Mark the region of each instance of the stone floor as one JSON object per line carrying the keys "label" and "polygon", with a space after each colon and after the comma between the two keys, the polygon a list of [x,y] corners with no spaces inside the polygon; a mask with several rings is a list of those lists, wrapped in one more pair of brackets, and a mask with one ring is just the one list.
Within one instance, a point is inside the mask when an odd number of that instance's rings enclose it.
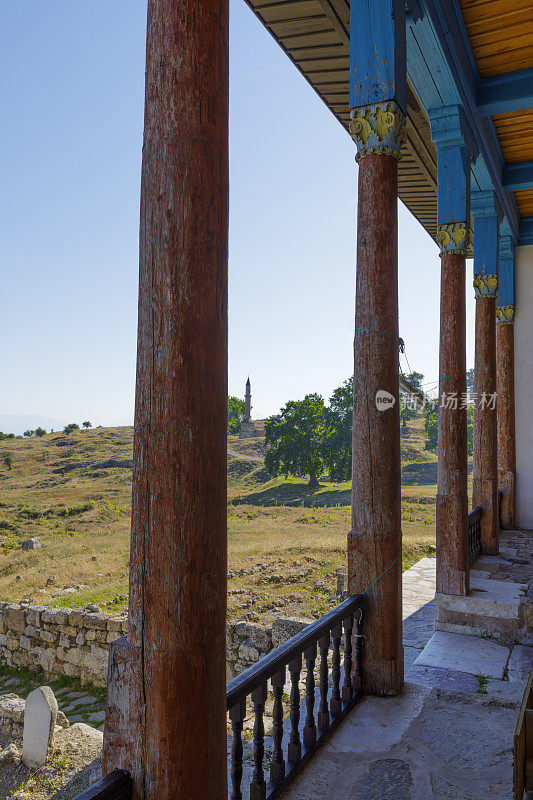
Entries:
{"label": "stone floor", "polygon": [[[435,559],[425,558],[403,574],[404,651],[406,684],[401,696],[393,699],[365,698],[348,717],[284,796],[289,800],[327,800],[333,796],[357,800],[512,800],[512,743],[515,724],[527,676],[533,665],[533,648],[522,644],[507,647],[485,637],[449,631],[435,631],[437,612],[435,601]],[[481,559],[479,580],[509,581],[508,594],[513,595],[517,589],[512,584],[525,584],[527,588],[519,593],[530,596],[533,585],[533,538],[519,532],[502,533],[502,553],[493,560]]]}
{"label": "stone floor", "polygon": [[[58,704],[59,709],[64,713],[71,724],[78,722],[84,722],[98,729],[103,730],[105,714],[105,703],[100,699],[94,696],[90,692],[82,690],[76,691],[71,688],[53,688]],[[26,680],[11,676],[0,676],[0,694],[13,693],[25,698],[30,691],[38,685],[30,686]]]}

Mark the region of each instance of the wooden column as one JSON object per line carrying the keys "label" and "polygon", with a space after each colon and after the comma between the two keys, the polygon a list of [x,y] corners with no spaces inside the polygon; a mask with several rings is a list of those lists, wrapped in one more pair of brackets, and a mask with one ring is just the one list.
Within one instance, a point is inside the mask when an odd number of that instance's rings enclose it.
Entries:
{"label": "wooden column", "polygon": [[440,347],[439,354],[438,468],[438,484],[436,509],[437,581],[436,589],[438,593],[466,595],[469,589],[469,566],[467,524],[468,507],[467,484],[467,424],[466,409],[461,403],[466,391],[466,321],[465,298],[465,254],[444,252],[441,257]]}
{"label": "wooden column", "polygon": [[397,160],[390,156],[370,155],[361,160],[359,171],[356,303],[356,330],[354,342],[354,398],[352,498],[352,529],[348,538],[348,573],[350,577],[350,591],[362,591],[378,580],[366,595],[365,656],[363,662],[363,686],[367,693],[388,694],[399,692],[403,681],[402,608],[401,585],[401,481],[398,395],[397,172]]}
{"label": "wooden column", "polygon": [[472,505],[481,507],[481,541],[482,553],[494,555],[498,553],[499,547],[498,543],[497,470],[496,367],[496,296],[498,285],[499,218],[493,192],[476,192],[472,199],[472,209],[474,217],[474,284],[476,300],[474,388],[474,417],[473,480]]}
{"label": "wooden column", "polygon": [[496,307],[496,362],[497,384],[497,424],[498,446],[498,488],[502,495],[500,508],[501,524],[504,529],[513,530],[515,526],[515,491],[516,469],[515,414],[514,376],[514,250],[510,237],[501,237],[499,269],[499,289]]}
{"label": "wooden column", "polygon": [[438,108],[429,112],[433,139],[438,150],[438,217],[437,238],[441,253],[441,280],[438,436],[438,480],[436,514],[436,531],[437,559],[436,582],[437,595],[466,595],[469,590],[467,468],[466,351],[465,260],[471,245],[470,216],[470,178],[471,158],[475,153],[475,145],[461,108],[456,106]]}
{"label": "wooden column", "polygon": [[357,146],[356,160],[359,164],[356,299],[354,353],[354,392],[352,494],[352,529],[348,536],[348,582],[350,592],[365,592],[365,640],[362,664],[362,689],[369,694],[390,695],[398,693],[403,683],[402,599],[401,594],[401,478],[399,417],[397,203],[398,167],[405,124],[406,95],[405,30],[405,5],[403,0],[352,0],[350,41],[351,59],[350,80],[351,134]]}
{"label": "wooden column", "polygon": [[228,128],[228,0],[149,0],[144,138],[141,195],[139,320],[133,480],[133,503],[130,578],[129,636],[111,647],[108,681],[108,705],[104,738],[104,773],[120,766],[132,772],[135,798],[150,800],[220,800],[226,796],[226,526]]}

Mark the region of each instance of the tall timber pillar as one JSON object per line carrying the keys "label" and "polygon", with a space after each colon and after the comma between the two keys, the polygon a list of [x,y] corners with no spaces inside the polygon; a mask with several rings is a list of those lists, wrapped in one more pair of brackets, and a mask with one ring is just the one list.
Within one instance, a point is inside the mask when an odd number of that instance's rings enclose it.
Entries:
{"label": "tall timber pillar", "polygon": [[467,412],[464,400],[466,396],[466,316],[465,261],[471,242],[470,219],[470,179],[471,159],[474,148],[473,141],[461,108],[456,105],[430,111],[432,137],[438,150],[438,202],[437,237],[440,248],[441,270],[438,437],[438,480],[436,514],[436,532],[437,560],[436,585],[437,595],[466,595],[469,589],[467,465]]}
{"label": "tall timber pillar", "polygon": [[111,646],[103,763],[104,774],[119,766],[132,773],[135,800],[221,800],[226,797],[226,523],[227,328],[228,134],[228,0],[148,0],[145,118],[141,190],[139,311],[128,637]]}
{"label": "tall timber pillar", "polygon": [[474,507],[481,506],[481,545],[483,554],[498,554],[497,453],[496,370],[496,297],[498,285],[499,212],[493,192],[475,192],[472,198],[472,210],[474,218],[474,285],[476,301],[475,334],[474,401],[473,493],[472,502]]}
{"label": "tall timber pillar", "polygon": [[363,690],[369,694],[391,695],[399,692],[403,683],[402,607],[401,600],[401,496],[398,361],[398,295],[397,206],[398,164],[405,121],[406,98],[405,45],[405,16],[403,0],[352,0],[350,104],[352,108],[350,130],[357,147],[356,159],[359,165],[356,301],[354,352],[354,383],[352,529],[348,536],[348,571],[350,592],[367,590],[365,600],[366,614],[363,668]]}
{"label": "tall timber pillar", "polygon": [[500,241],[499,278],[499,289],[496,304],[496,354],[497,400],[498,466],[498,488],[501,493],[501,524],[504,529],[513,530],[515,526],[515,491],[516,469],[515,412],[514,377],[514,247],[510,236],[501,236]]}

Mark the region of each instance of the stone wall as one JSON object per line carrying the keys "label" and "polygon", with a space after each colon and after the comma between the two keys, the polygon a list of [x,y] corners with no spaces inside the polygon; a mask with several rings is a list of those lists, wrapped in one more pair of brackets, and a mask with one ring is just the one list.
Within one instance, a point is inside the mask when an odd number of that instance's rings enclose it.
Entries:
{"label": "stone wall", "polygon": [[77,677],[83,682],[99,686],[105,685],[109,643],[127,633],[127,618],[77,610],[53,608],[0,603],[0,660],[7,665],[18,667],[40,668],[48,675]]}
{"label": "stone wall", "polygon": [[[109,644],[127,633],[127,618],[81,610],[0,603],[0,662],[14,667],[39,668],[47,675],[74,677],[96,686],[105,686]],[[227,676],[229,680],[256,662],[263,656],[293,636],[309,624],[310,620],[287,618],[279,618],[269,627],[245,621],[227,624]]]}

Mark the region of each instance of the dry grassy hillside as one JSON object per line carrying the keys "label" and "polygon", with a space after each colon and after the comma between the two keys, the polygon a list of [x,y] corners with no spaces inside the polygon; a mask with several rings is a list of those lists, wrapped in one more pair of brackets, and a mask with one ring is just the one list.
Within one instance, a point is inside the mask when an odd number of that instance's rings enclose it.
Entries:
{"label": "dry grassy hillside", "polygon": [[[28,599],[35,603],[76,607],[92,602],[105,610],[120,612],[127,607],[131,485],[132,427],[98,429],[70,434],[50,434],[39,438],[0,441],[0,600]],[[270,479],[263,466],[264,438],[243,440],[228,436],[228,477],[229,617],[272,618],[280,612],[293,615],[319,615],[335,601],[336,571],[344,569],[346,534],[350,527],[350,484],[333,484],[324,479],[318,492],[309,497],[304,479]],[[421,421],[415,421],[402,441],[405,481],[403,500],[404,567],[431,550],[434,542],[434,455],[424,453]],[[23,541],[39,536],[42,546],[35,550],[22,550]],[[11,470],[5,463],[6,454],[11,457]]]}

